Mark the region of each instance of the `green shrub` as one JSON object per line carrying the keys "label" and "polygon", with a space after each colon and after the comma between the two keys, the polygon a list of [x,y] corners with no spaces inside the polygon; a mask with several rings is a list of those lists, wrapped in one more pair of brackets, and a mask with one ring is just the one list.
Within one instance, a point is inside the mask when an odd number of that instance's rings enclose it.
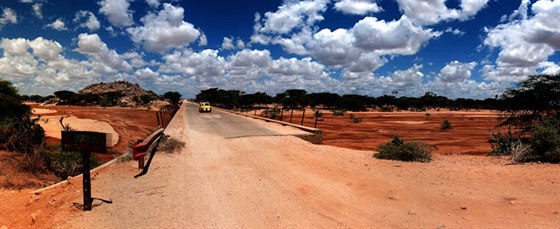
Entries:
{"label": "green shrub", "polygon": [[363,118],[362,117],[358,117],[353,114],[350,114],[350,119],[351,119],[353,123],[357,123],[361,122]]}
{"label": "green shrub", "polygon": [[318,118],[323,116],[322,112],[319,110],[315,110],[314,113],[314,117],[317,117]]}
{"label": "green shrub", "polygon": [[275,107],[273,108],[267,109],[262,112],[263,115],[272,119],[275,119],[280,117],[281,109],[277,107]]}
{"label": "green shrub", "polygon": [[113,102],[109,100],[104,99],[100,101],[99,104],[100,106],[105,107],[111,107],[113,106]]}
{"label": "green shrub", "polygon": [[451,124],[448,120],[444,120],[442,123],[440,128],[443,130],[453,129],[451,128],[453,128]]}
{"label": "green shrub", "polygon": [[379,146],[378,149],[379,152],[373,155],[376,158],[380,159],[395,160],[411,162],[411,161],[422,162],[427,162],[431,161],[431,151],[437,147],[419,142],[408,142],[406,143],[395,134],[390,142]]}
{"label": "green shrub", "polygon": [[[62,151],[59,144],[56,146],[52,146],[46,147],[40,151],[39,156],[44,162],[44,164],[48,170],[52,171],[58,178],[65,179],[69,176],[75,176],[82,173],[82,158],[80,152],[70,152]],[[100,164],[99,159],[93,154],[91,154],[90,159],[90,168],[94,168]]]}
{"label": "green shrub", "polygon": [[491,137],[490,141],[489,141],[492,147],[492,148],[491,152],[487,155],[492,156],[500,156],[511,155],[512,150],[516,142],[520,141],[520,139],[516,137],[514,137],[511,128],[508,128],[508,130],[505,134],[501,133],[494,134],[496,133],[491,132]]}
{"label": "green shrub", "polygon": [[531,148],[533,152],[534,158],[545,162],[558,163],[560,162],[560,124],[557,119],[549,118],[541,123],[536,125],[533,130],[533,134],[530,139]]}
{"label": "green shrub", "polygon": [[333,109],[332,112],[333,116],[344,116],[345,113],[347,111],[343,109]]}
{"label": "green shrub", "polygon": [[392,112],[394,111],[394,107],[393,106],[385,105],[383,106],[381,106],[380,109],[381,112]]}

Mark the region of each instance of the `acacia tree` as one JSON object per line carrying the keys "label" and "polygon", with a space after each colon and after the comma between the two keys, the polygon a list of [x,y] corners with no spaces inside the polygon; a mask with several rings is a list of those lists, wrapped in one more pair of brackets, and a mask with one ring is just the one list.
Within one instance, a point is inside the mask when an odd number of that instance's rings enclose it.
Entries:
{"label": "acacia tree", "polygon": [[560,119],[560,74],[555,75],[533,75],[528,77],[528,79],[520,83],[517,88],[507,90],[502,96],[501,102],[499,108],[505,118],[501,125],[514,125],[519,127],[524,130],[530,130],[534,124],[542,122],[546,119],[551,117],[556,119]]}
{"label": "acacia tree", "polygon": [[171,91],[164,93],[163,97],[169,100],[172,104],[177,105],[179,102],[182,96],[179,92]]}
{"label": "acacia tree", "polygon": [[44,136],[44,131],[35,121],[30,119],[30,108],[26,105],[22,104],[21,98],[16,89],[9,81],[0,80],[0,110],[3,110],[0,113],[0,149],[5,149],[28,154],[34,152],[35,147],[42,144]]}
{"label": "acacia tree", "polygon": [[[530,146],[530,151],[519,160],[524,161],[536,160],[556,163],[560,162],[560,74],[555,75],[533,75],[528,77],[528,79],[520,83],[517,88],[507,90],[502,97],[500,109],[505,113],[507,119],[501,124],[515,125],[519,127],[521,131],[530,132],[531,136],[527,139],[523,141]],[[512,143],[505,140],[506,145]],[[511,147],[513,156],[514,154],[513,146]]]}

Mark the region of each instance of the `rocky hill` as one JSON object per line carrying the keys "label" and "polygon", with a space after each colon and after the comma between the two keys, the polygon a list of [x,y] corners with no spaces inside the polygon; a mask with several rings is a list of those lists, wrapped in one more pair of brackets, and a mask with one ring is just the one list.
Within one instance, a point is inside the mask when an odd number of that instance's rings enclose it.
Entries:
{"label": "rocky hill", "polygon": [[100,105],[114,106],[115,105],[136,107],[145,105],[158,97],[157,94],[152,91],[143,89],[139,85],[124,81],[117,81],[109,83],[100,83],[91,85],[84,88],[77,93],[84,96],[91,95],[96,95],[101,98]]}

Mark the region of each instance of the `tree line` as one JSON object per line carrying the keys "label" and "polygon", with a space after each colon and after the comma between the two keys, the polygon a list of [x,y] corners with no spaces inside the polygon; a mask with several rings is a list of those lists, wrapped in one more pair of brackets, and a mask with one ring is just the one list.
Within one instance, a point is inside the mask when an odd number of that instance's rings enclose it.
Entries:
{"label": "tree line", "polygon": [[422,97],[398,97],[394,95],[385,95],[378,97],[354,94],[347,94],[341,95],[329,92],[311,93],[301,89],[290,89],[278,94],[271,96],[263,92],[248,94],[238,90],[226,90],[218,88],[205,89],[195,96],[197,101],[208,101],[215,105],[227,108],[253,108],[265,105],[276,104],[288,109],[299,109],[309,106],[313,108],[332,109],[342,109],[352,111],[364,111],[377,108],[384,111],[401,110],[423,111],[433,108],[447,108],[451,110],[480,109],[497,109],[499,104],[499,99],[491,98],[481,100],[465,98],[451,99],[436,94],[432,92],[426,92]]}
{"label": "tree line", "polygon": [[[76,93],[72,91],[64,90],[53,92],[53,95],[46,96],[34,95],[22,95],[18,97],[23,101],[42,103],[51,100],[56,99],[58,100],[57,105],[83,105],[90,106],[97,105],[107,107],[115,106],[119,105],[119,98],[125,96],[123,92],[119,91],[108,92],[97,94],[85,93],[87,94]],[[149,104],[156,99],[171,101],[169,102],[173,104],[178,104],[182,96],[179,92],[169,91],[160,96],[144,95],[132,97],[132,100],[141,107]]]}

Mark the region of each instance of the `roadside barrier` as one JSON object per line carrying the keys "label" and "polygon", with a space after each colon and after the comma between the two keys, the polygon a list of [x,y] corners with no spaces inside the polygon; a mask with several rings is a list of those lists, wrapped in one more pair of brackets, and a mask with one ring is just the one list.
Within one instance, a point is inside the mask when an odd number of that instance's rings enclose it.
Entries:
{"label": "roadside barrier", "polygon": [[163,109],[157,112],[156,114],[157,118],[157,122],[160,127],[165,129],[168,125],[174,116],[178,109],[179,108],[163,108]]}
{"label": "roadside barrier", "polygon": [[138,165],[139,169],[144,169],[144,159],[149,149],[155,149],[160,140],[164,130],[163,128],[160,128],[142,140],[138,140],[135,145],[131,148],[133,148],[133,159],[138,161]]}

